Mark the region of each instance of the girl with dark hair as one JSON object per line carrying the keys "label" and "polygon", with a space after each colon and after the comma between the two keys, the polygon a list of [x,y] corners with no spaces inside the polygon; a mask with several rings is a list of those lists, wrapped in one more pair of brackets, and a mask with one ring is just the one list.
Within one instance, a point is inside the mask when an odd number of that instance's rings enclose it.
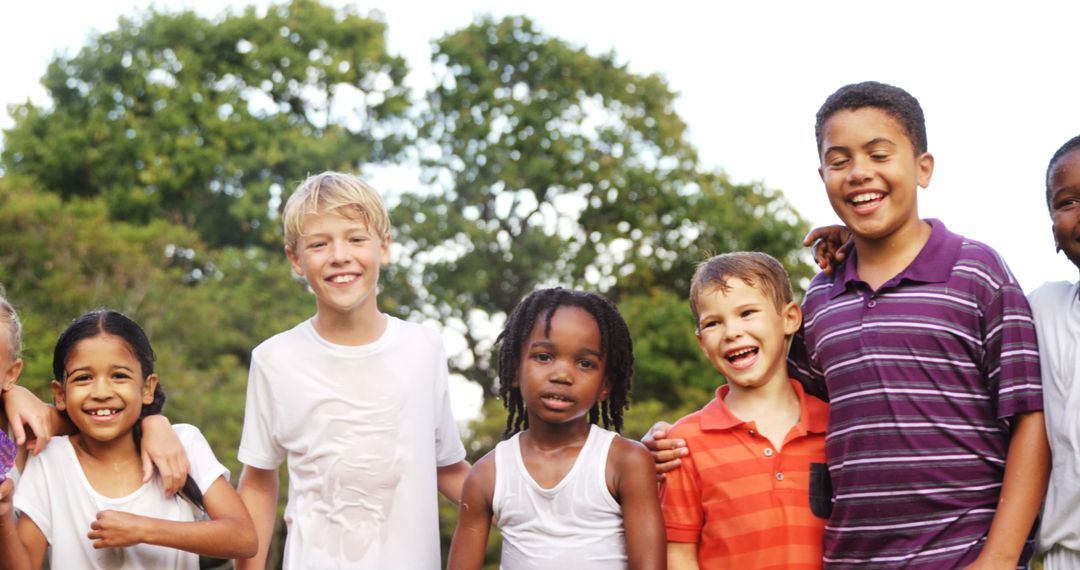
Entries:
{"label": "girl with dark hair", "polygon": [[448,562],[451,569],[481,569],[492,516],[503,537],[501,568],[590,569],[665,568],[666,545],[652,458],[642,445],[598,426],[621,429],[623,410],[627,407],[633,367],[632,343],[628,328],[613,303],[596,294],[556,288],[537,291],[524,298],[508,318],[498,341],[500,393],[509,412],[506,433],[510,437],[476,463],[465,481],[459,519]]}
{"label": "girl with dark hair", "polygon": [[191,463],[191,474],[180,496],[166,497],[159,478],[143,484],[139,447],[141,418],[160,412],[166,399],[154,370],[154,354],[146,334],[137,323],[116,311],[94,311],[73,321],[59,337],[54,351],[52,387],[57,406],[78,430],[74,435],[56,438],[56,442],[28,461],[14,497],[14,506],[22,515],[15,526],[10,492],[0,499],[0,568],[40,568],[48,549],[51,568],[198,568],[198,554],[221,558],[248,558],[256,552],[257,540],[251,519],[228,479],[228,471],[219,463],[197,427],[174,425]]}

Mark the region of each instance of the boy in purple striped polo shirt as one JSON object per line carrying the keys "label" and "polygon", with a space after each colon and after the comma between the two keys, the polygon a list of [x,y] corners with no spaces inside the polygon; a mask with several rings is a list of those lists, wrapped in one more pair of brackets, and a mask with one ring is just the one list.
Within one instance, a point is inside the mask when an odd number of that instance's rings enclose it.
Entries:
{"label": "boy in purple striped polo shirt", "polygon": [[1043,422],[1038,350],[1030,309],[1022,291],[1000,257],[990,247],[949,232],[940,221],[919,219],[916,190],[929,184],[935,160],[927,151],[923,113],[916,99],[902,89],[874,82],[847,85],[829,97],[817,114],[816,135],[821,163],[819,171],[834,210],[853,233],[854,249],[842,265],[813,279],[804,301],[804,327],[793,343],[789,371],[814,393],[831,400],[826,452],[834,491],[834,510],[825,531],[825,566],[832,568],[1026,568],[1032,552],[1032,529],[1047,485],[1049,454]]}

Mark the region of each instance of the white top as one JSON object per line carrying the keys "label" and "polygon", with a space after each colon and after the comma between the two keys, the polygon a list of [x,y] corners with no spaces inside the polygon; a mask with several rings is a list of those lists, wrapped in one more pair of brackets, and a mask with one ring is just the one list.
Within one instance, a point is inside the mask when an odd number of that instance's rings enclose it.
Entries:
{"label": "white top", "polygon": [[252,467],[275,470],[287,457],[289,480],[288,500],[284,517],[288,528],[283,568],[436,569],[441,565],[437,502],[436,468],[462,461],[466,454],[450,409],[446,355],[439,334],[430,328],[389,317],[385,333],[375,342],[360,346],[337,346],[320,337],[309,320],[262,343],[253,351],[239,460]]}
{"label": "white top", "polygon": [[1078,297],[1078,284],[1065,282],[1048,282],[1029,294],[1038,336],[1043,384],[1044,411],[1048,437],[1052,453],[1052,470],[1043,512],[1039,538],[1039,550],[1044,551],[1056,544],[1072,550],[1080,550],[1080,301]]}
{"label": "white top", "polygon": [[493,495],[493,508],[496,524],[503,537],[501,568],[508,570],[527,568],[562,570],[623,569],[627,567],[626,544],[621,507],[611,495],[606,482],[606,465],[610,447],[617,434],[592,424],[587,440],[567,475],[554,487],[547,489],[540,486],[527,471],[520,449],[520,433],[498,444],[495,449],[496,477]]}
{"label": "white top", "polygon": [[[108,569],[198,569],[198,555],[183,551],[153,545],[141,544],[125,548],[95,550],[87,534],[99,511],[113,510],[173,521],[188,522],[204,519],[205,515],[181,496],[166,497],[159,476],[125,497],[110,498],[97,493],[86,478],[69,438],[62,436],[53,438],[39,455],[29,457],[15,492],[14,506],[37,525],[51,546],[49,559],[51,568]],[[216,458],[201,432],[194,426],[179,424],[173,426],[189,459],[191,476],[204,494],[219,476],[229,477],[229,472]]]}

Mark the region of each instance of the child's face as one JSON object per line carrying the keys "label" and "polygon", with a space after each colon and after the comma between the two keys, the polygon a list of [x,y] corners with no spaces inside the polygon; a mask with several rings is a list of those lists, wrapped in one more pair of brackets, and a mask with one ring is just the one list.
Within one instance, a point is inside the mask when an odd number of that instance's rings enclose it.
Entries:
{"label": "child's face", "polygon": [[1080,268],[1080,149],[1065,154],[1055,164],[1050,176],[1050,206],[1055,244],[1068,258],[1073,264]]}
{"label": "child's face", "polygon": [[858,239],[875,241],[889,238],[900,230],[920,223],[917,208],[917,187],[927,187],[931,178],[934,162],[930,153],[915,154],[912,142],[900,125],[892,116],[877,108],[867,107],[854,110],[839,111],[828,119],[823,128],[821,165],[819,171],[833,209]]}
{"label": "child's face", "polygon": [[294,271],[305,278],[316,297],[319,311],[352,314],[364,310],[377,310],[376,299],[380,265],[389,261],[389,236],[374,235],[362,219],[353,219],[336,213],[319,211],[305,216],[302,226],[302,233],[297,241],[296,250],[286,250]]}
{"label": "child's face", "polygon": [[597,401],[607,399],[609,386],[605,376],[605,358],[601,353],[601,335],[597,323],[589,313],[580,307],[562,306],[555,311],[550,321],[550,336],[544,336],[545,322],[539,318],[523,346],[520,368],[514,382],[520,390],[529,416],[531,426],[540,421],[550,424],[564,424],[584,417]]}
{"label": "child's face", "polygon": [[65,410],[80,434],[97,441],[108,442],[128,434],[140,416],[142,406],[152,403],[157,381],[156,374],[143,379],[141,366],[127,342],[116,336],[104,333],[78,342],[68,355],[64,370],[64,379],[53,379],[52,388],[58,410]]}
{"label": "child's face", "polygon": [[750,285],[738,278],[728,278],[726,291],[720,287],[714,286],[703,291],[698,300],[699,317],[697,338],[704,353],[716,369],[725,376],[733,388],[751,389],[763,386],[773,381],[787,381],[787,337],[795,333],[801,322],[801,312],[797,304],[790,302],[778,311],[773,299],[759,288]]}

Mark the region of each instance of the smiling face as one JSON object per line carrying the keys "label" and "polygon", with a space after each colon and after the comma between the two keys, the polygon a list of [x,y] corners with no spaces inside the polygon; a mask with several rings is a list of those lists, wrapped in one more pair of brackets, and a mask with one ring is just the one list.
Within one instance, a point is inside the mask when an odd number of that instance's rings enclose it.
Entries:
{"label": "smiling face", "polygon": [[819,173],[824,183],[833,209],[858,240],[877,242],[907,239],[920,226],[917,207],[917,188],[929,185],[935,161],[929,153],[915,154],[913,144],[899,123],[885,111],[870,106],[853,110],[841,110],[832,115],[824,124],[821,146],[822,152]]}
{"label": "smiling face", "polygon": [[572,306],[560,306],[550,318],[550,336],[545,335],[545,321],[539,317],[522,349],[521,365],[515,378],[515,384],[520,390],[529,418],[529,427],[536,427],[540,421],[549,424],[564,424],[584,418],[597,401],[607,399],[609,387],[605,374],[605,358],[601,351],[601,334],[595,319],[583,308]]}
{"label": "smiling face", "polygon": [[1064,253],[1073,264],[1080,269],[1080,148],[1067,153],[1055,162],[1048,181],[1050,192],[1049,205],[1053,224],[1052,228],[1057,248]]}
{"label": "smiling face", "polygon": [[141,366],[126,341],[114,335],[104,333],[79,341],[68,354],[64,367],[64,378],[51,382],[57,408],[66,412],[80,435],[101,442],[110,442],[128,434],[140,416],[143,405],[151,404],[158,377],[153,374],[144,379]]}
{"label": "smiling face", "polygon": [[727,278],[726,287],[714,286],[702,292],[698,299],[699,316],[697,337],[703,352],[717,370],[726,377],[733,390],[758,388],[774,381],[787,382],[787,337],[795,333],[801,322],[801,312],[797,304],[789,302],[778,311],[775,303],[770,295],[738,278]]}
{"label": "smiling face", "polygon": [[377,313],[376,297],[380,266],[389,260],[389,235],[379,236],[372,232],[362,218],[347,217],[335,212],[318,211],[305,216],[302,226],[302,233],[297,241],[295,249],[287,248],[286,252],[294,271],[305,278],[316,297],[319,314],[334,313],[345,316]]}

